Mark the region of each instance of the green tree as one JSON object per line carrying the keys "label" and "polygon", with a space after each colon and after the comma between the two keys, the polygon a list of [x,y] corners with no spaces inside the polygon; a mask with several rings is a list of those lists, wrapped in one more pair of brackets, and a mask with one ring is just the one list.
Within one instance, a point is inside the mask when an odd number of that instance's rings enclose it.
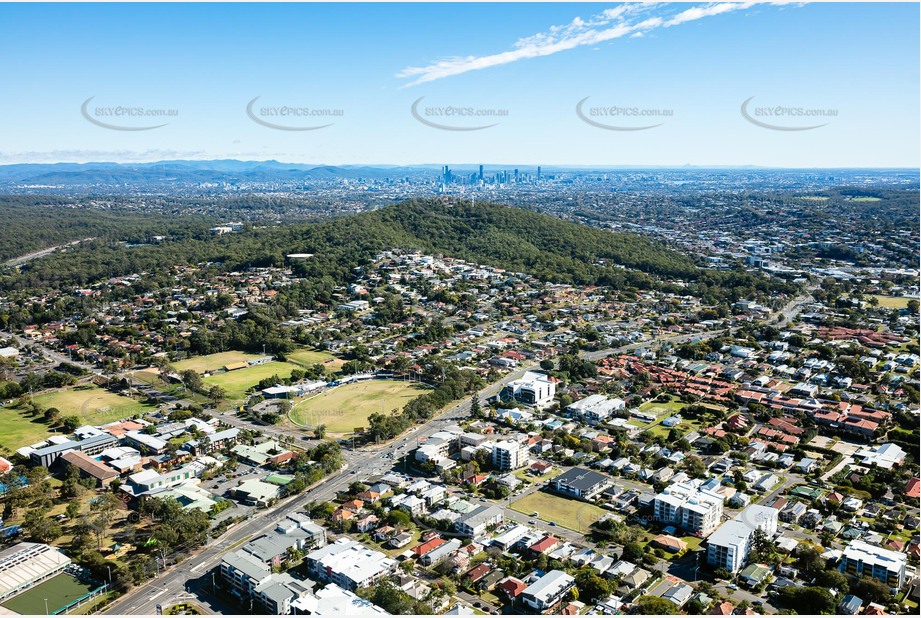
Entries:
{"label": "green tree", "polygon": [[851,586],[850,591],[865,601],[883,604],[887,604],[893,599],[888,585],[878,580],[867,577],[863,577],[856,583]]}
{"label": "green tree", "polygon": [[74,431],[82,425],[80,417],[75,415],[70,415],[62,418],[61,423],[62,428],[65,432],[70,433]]}
{"label": "green tree", "polygon": [[81,510],[81,503],[77,500],[71,500],[67,505],[65,509],[65,513],[69,519],[75,519],[79,514]]}
{"label": "green tree", "polygon": [[194,392],[202,391],[204,384],[200,375],[195,371],[191,369],[183,370],[179,375],[183,385],[186,388]]}
{"label": "green tree", "polygon": [[575,580],[582,599],[588,602],[593,602],[598,599],[603,599],[610,595],[611,591],[611,586],[609,581],[599,576],[594,569],[589,568],[581,569],[576,575]]}
{"label": "green tree", "polygon": [[643,615],[674,615],[678,614],[678,607],[672,602],[662,598],[653,596],[641,596],[636,601],[631,611],[632,614]]}
{"label": "green tree", "polygon": [[832,614],[835,610],[835,601],[829,590],[818,586],[800,587],[790,586],[780,590],[777,597],[780,604],[789,608],[801,614]]}
{"label": "green tree", "polygon": [[470,407],[470,411],[471,417],[476,418],[480,418],[481,412],[479,393],[475,392],[471,399]]}
{"label": "green tree", "polygon": [[48,517],[46,509],[30,509],[26,514],[23,521],[22,526],[32,538],[41,543],[49,543],[62,536],[62,528],[60,524],[52,518]]}

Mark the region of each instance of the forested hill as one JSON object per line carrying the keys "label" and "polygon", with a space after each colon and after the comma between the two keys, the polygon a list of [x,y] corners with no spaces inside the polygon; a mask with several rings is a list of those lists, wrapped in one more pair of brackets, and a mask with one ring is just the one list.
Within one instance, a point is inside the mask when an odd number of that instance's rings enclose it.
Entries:
{"label": "forested hill", "polygon": [[697,272],[689,258],[636,234],[617,233],[563,221],[554,217],[518,208],[510,208],[491,204],[447,206],[427,201],[417,201],[394,206],[372,213],[377,220],[410,235],[429,250],[480,262],[499,264],[511,269],[530,273],[547,280],[567,279],[579,283],[596,283],[608,268],[592,268],[600,260],[609,265],[619,265],[658,276],[684,278],[694,277]]}
{"label": "forested hill", "polygon": [[354,268],[370,261],[379,251],[396,248],[436,253],[527,273],[552,282],[609,285],[619,288],[645,288],[662,286],[662,280],[678,278],[696,282],[691,292],[725,297],[746,297],[754,292],[771,290],[768,280],[743,273],[726,273],[696,268],[689,258],[638,235],[611,232],[568,222],[527,210],[492,204],[449,206],[437,200],[419,200],[395,204],[382,209],[318,223],[263,227],[217,237],[201,233],[154,246],[126,247],[108,242],[89,243],[64,255],[53,255],[30,263],[0,285],[17,288],[42,288],[51,283],[85,285],[106,277],[142,272],[162,272],[165,265],[222,262],[227,269],[286,264],[286,253],[314,253],[315,258],[295,264],[301,274],[335,283],[347,282]]}

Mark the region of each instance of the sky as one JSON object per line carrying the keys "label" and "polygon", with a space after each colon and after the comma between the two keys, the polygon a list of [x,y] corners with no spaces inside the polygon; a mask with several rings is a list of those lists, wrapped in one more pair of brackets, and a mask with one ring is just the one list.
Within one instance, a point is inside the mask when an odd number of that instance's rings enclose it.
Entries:
{"label": "sky", "polygon": [[0,163],[118,161],[231,158],[336,165],[466,163],[595,166],[919,167],[919,5],[915,3],[716,3],[672,4],[606,3],[398,4],[0,4],[0,57],[4,57],[0,103]]}

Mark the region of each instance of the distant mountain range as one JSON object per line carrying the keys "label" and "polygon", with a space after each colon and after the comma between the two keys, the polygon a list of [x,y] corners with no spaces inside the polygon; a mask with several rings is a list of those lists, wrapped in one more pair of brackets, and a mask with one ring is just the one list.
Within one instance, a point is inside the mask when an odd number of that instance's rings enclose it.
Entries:
{"label": "distant mountain range", "polygon": [[[139,163],[92,162],[88,163],[37,163],[0,165],[0,189],[40,189],[44,187],[70,188],[95,186],[110,188],[158,188],[166,186],[195,186],[204,184],[235,185],[254,183],[282,183],[290,186],[302,183],[360,179],[373,180],[408,177],[415,182],[433,180],[441,174],[441,164],[424,164],[401,166],[381,164],[371,165],[331,165],[221,159],[217,160],[173,160]],[[673,167],[661,166],[600,166],[596,167],[553,165],[540,166],[545,176],[563,173],[582,175],[609,174],[627,176],[639,173],[692,174],[716,174],[730,178],[735,173],[766,179],[780,172],[803,178],[815,174],[830,175],[829,180],[844,181],[853,174],[866,173],[874,175],[892,171],[896,176],[917,175],[917,170],[798,169],[782,170],[752,166]],[[484,164],[485,172],[490,175],[498,171],[518,169],[524,174],[535,174],[537,165]],[[463,176],[476,171],[480,164],[448,164],[452,171]]]}
{"label": "distant mountain range", "polygon": [[0,183],[34,185],[81,184],[155,184],[169,182],[203,183],[210,182],[222,183],[315,180],[398,177],[432,171],[423,168],[355,166],[337,166],[285,163],[273,161],[203,160],[173,160],[147,163],[119,163],[105,162],[38,164],[17,164],[0,166]]}

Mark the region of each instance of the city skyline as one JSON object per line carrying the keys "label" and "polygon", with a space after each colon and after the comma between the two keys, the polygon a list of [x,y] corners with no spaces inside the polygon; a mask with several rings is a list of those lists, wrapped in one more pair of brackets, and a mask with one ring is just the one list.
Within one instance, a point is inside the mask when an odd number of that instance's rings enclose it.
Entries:
{"label": "city skyline", "polygon": [[[164,5],[1,6],[0,17],[22,26],[0,42],[0,50],[22,59],[6,75],[8,95],[0,104],[1,164],[37,162],[131,162],[182,159],[272,160],[319,165],[438,165],[448,163],[586,168],[701,167],[815,168],[918,168],[918,6],[914,4],[741,3],[609,4],[364,5]],[[128,115],[139,108],[155,111],[151,118]]]}

